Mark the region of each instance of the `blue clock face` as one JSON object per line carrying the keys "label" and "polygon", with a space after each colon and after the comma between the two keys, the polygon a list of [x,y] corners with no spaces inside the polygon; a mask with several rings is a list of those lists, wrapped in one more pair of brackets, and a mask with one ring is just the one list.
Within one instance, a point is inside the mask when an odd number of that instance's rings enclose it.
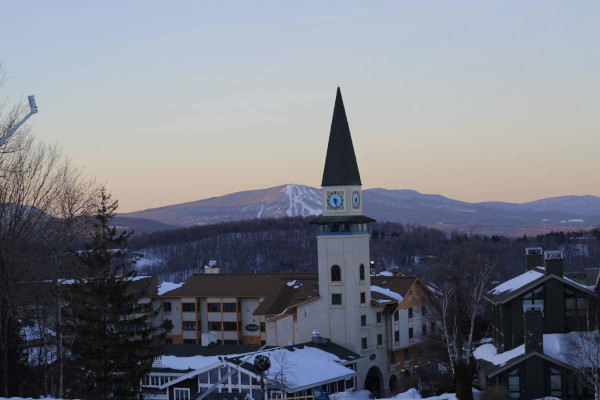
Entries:
{"label": "blue clock face", "polygon": [[343,195],[339,192],[330,192],[327,197],[327,201],[328,207],[329,208],[333,210],[338,210],[342,209],[343,205]]}
{"label": "blue clock face", "polygon": [[359,208],[360,202],[360,197],[358,193],[359,192],[354,192],[352,198],[352,202],[354,209]]}

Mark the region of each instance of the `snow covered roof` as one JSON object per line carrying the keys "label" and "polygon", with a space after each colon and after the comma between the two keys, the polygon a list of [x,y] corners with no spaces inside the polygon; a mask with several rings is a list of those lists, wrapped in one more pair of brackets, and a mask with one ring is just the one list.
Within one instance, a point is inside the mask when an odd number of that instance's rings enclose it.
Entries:
{"label": "snow covered roof", "polygon": [[495,304],[502,304],[544,282],[549,279],[556,279],[577,289],[586,291],[590,294],[596,296],[594,290],[594,286],[586,286],[566,277],[560,277],[553,274],[546,276],[544,267],[536,267],[536,268],[525,272],[493,288],[486,294],[485,298]]}
{"label": "snow covered roof", "polygon": [[[348,378],[355,375],[355,371],[345,365],[358,361],[361,356],[333,343],[321,344],[310,343],[267,349],[257,354],[264,354],[268,356],[271,362],[271,367],[265,374],[266,378],[275,381],[282,370],[285,371],[285,385],[288,391],[295,391],[329,382]],[[238,354],[217,354],[220,348],[224,350],[232,350],[235,346],[213,346],[203,349],[195,347],[204,354],[200,355],[179,357],[172,355],[162,357],[162,369],[167,368],[181,370],[193,370],[165,384],[160,388],[165,388],[196,376],[202,372],[228,364],[232,366],[238,366],[243,363],[240,369],[258,376],[253,364],[256,354],[249,355],[244,346],[237,346],[240,351]]]}
{"label": "snow covered roof", "polygon": [[[342,359],[334,352],[326,351],[326,347],[307,345],[300,345],[274,349],[261,353],[270,357],[271,367],[265,374],[266,378],[277,382],[277,374],[284,370],[285,374],[285,385],[288,391],[293,392],[316,386],[331,381],[347,379],[355,375],[355,371],[343,364],[349,362],[353,362],[361,358],[356,354],[349,360]],[[256,354],[248,359],[247,363],[243,368],[255,373],[253,364]],[[240,364],[246,357],[242,356],[234,359],[228,359],[235,364]],[[345,353],[350,353],[346,349]]]}
{"label": "snow covered roof", "polygon": [[497,349],[495,345],[490,343],[484,344],[476,348],[473,354],[475,359],[489,363],[486,369],[488,376],[493,376],[533,355],[537,355],[544,356],[551,361],[562,364],[571,368],[576,368],[581,361],[577,357],[573,357],[568,351],[568,343],[574,336],[579,334],[579,332],[572,332],[564,334],[543,334],[543,354],[535,352],[525,354],[525,345],[523,344],[512,349],[501,353],[497,353]]}
{"label": "snow covered roof", "polygon": [[183,283],[163,282],[159,284],[157,292],[157,295],[160,296],[170,291],[174,290],[183,286]]}

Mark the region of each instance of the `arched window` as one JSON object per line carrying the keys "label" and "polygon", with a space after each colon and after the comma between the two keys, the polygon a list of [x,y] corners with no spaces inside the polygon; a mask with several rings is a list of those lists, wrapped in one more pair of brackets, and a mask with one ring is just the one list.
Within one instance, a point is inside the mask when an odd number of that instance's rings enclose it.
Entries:
{"label": "arched window", "polygon": [[365,268],[363,264],[360,264],[359,269],[359,277],[360,281],[364,281],[365,279]]}
{"label": "arched window", "polygon": [[341,270],[339,266],[337,265],[333,265],[331,268],[331,281],[334,282],[341,282]]}

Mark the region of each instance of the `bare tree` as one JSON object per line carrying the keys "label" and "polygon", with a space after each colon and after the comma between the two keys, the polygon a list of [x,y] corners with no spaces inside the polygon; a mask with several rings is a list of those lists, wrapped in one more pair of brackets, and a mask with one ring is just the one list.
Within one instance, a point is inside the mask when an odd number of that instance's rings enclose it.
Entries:
{"label": "bare tree", "polygon": [[447,255],[436,260],[436,265],[431,265],[438,270],[438,278],[435,283],[434,295],[429,302],[428,309],[432,311],[427,315],[431,321],[435,321],[435,329],[429,334],[429,340],[443,349],[447,357],[446,362],[449,370],[453,375],[456,386],[457,397],[461,400],[472,400],[472,394],[473,374],[475,369],[473,355],[478,318],[483,314],[483,297],[486,292],[491,277],[495,269],[495,265],[475,254],[462,250],[458,251],[454,248],[449,251]]}
{"label": "bare tree", "polygon": [[590,317],[588,313],[587,324],[587,328],[581,331],[572,332],[568,335],[567,344],[567,353],[570,358],[570,364],[577,368],[577,374],[583,384],[594,390],[594,400],[600,400],[600,337],[598,320],[597,316],[592,317],[592,321],[590,321]]}
{"label": "bare tree", "polygon": [[0,158],[0,380],[3,395],[8,397],[8,332],[7,328],[11,303],[9,292],[10,284],[23,277],[25,265],[23,259],[27,254],[27,246],[34,242],[41,243],[56,210],[56,200],[59,187],[60,176],[59,171],[60,155],[55,147],[34,144],[31,140],[24,140],[14,152],[3,154]]}

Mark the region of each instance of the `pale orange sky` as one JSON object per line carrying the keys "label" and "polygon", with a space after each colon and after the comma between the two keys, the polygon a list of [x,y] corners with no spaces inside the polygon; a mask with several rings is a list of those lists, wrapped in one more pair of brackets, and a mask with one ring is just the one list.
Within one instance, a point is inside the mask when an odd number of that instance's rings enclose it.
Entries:
{"label": "pale orange sky", "polygon": [[315,3],[313,7],[283,2],[240,3],[235,10],[217,5],[127,3],[79,4],[55,2],[31,8],[16,0],[5,5],[13,18],[0,26],[0,37],[14,37],[19,40],[0,41],[0,54],[10,77],[0,95],[14,101],[34,93],[41,111],[31,121],[36,136],[60,145],[68,156],[111,189],[125,212],[288,183],[320,185],[336,87],[341,85],[364,187],[406,188],[467,201],[497,200],[519,202],[566,194],[600,194],[599,125],[600,71],[600,2],[433,2],[425,5],[400,2]]}

